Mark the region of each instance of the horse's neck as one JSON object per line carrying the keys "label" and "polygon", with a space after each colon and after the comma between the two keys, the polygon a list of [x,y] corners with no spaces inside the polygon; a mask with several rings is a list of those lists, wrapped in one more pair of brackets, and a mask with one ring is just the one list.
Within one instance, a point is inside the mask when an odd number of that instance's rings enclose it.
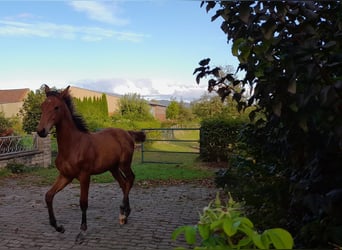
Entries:
{"label": "horse's neck", "polygon": [[56,125],[56,129],[58,148],[58,152],[63,154],[72,152],[76,145],[79,140],[80,134],[81,132],[76,128],[75,124],[71,121],[63,120],[61,123]]}

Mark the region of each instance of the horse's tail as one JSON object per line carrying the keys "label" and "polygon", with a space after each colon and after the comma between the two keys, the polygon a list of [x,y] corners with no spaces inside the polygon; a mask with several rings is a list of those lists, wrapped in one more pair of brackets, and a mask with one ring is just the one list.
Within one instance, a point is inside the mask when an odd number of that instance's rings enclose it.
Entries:
{"label": "horse's tail", "polygon": [[145,132],[141,131],[128,131],[130,135],[131,135],[135,142],[140,143],[145,141],[146,140],[146,136]]}

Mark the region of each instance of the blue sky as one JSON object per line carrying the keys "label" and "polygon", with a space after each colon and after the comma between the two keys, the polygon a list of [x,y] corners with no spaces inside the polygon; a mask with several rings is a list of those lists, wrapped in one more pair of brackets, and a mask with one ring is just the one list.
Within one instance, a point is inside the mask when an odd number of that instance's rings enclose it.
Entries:
{"label": "blue sky", "polygon": [[232,56],[230,47],[227,43],[225,34],[220,30],[221,20],[210,22],[213,12],[207,13],[204,8],[200,8],[200,1],[89,1],[10,1],[0,1],[0,44],[1,52],[0,89],[24,88],[37,89],[43,84],[63,88],[68,85],[77,86],[100,91],[120,94],[135,93],[151,98],[175,98],[179,100],[191,100],[199,98],[206,90],[205,80],[198,87],[192,74],[201,59],[211,57],[213,65],[231,65],[237,68],[237,60]]}

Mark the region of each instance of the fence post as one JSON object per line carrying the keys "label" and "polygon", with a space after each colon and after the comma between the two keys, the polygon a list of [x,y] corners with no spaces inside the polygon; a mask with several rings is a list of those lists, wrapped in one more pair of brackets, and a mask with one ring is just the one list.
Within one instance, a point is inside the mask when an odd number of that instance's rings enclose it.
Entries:
{"label": "fence post", "polygon": [[36,132],[33,132],[33,136],[37,139],[38,150],[42,152],[43,158],[43,167],[49,167],[51,164],[51,142],[50,133],[47,137],[43,138],[39,136],[38,136]]}
{"label": "fence post", "polygon": [[[144,163],[144,142],[142,142],[141,145],[141,163]],[[142,130],[142,131],[146,133],[145,130]]]}

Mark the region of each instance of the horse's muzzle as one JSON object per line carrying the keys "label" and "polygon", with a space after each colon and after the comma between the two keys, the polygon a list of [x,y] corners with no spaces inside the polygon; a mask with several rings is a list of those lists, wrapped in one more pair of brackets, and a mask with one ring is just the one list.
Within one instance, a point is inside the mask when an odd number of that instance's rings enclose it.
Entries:
{"label": "horse's muzzle", "polygon": [[38,131],[37,132],[37,133],[39,136],[44,138],[45,137],[48,135],[48,131],[44,128],[42,130]]}

